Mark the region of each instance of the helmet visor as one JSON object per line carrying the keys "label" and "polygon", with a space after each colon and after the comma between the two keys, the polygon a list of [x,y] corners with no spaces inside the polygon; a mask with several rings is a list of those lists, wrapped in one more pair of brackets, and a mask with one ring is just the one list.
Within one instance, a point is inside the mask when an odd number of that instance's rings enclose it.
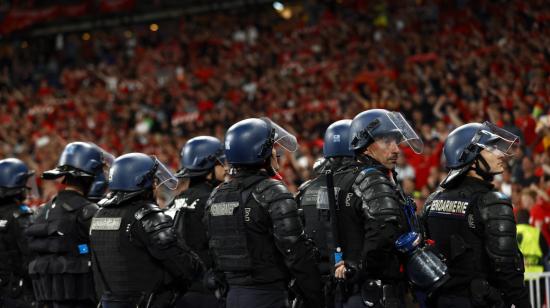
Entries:
{"label": "helmet visor", "polygon": [[483,125],[488,129],[483,129],[479,131],[473,139],[472,143],[497,155],[502,156],[509,156],[513,155],[513,148],[519,144],[519,138],[514,134],[503,129],[498,127],[492,123],[488,122],[484,122]]}
{"label": "helmet visor", "polygon": [[176,189],[178,185],[178,181],[177,179],[171,171],[161,162],[155,157],[153,157],[157,165],[157,167],[155,173],[155,177],[157,180],[157,187],[160,186],[166,186],[166,188],[170,190],[174,190]]}
{"label": "helmet visor", "polygon": [[94,143],[92,142],[88,142],[88,144],[95,146],[101,153],[102,159],[102,163],[103,163],[110,168],[112,165],[115,159],[115,156],[112,154],[106,151],[102,148],[98,146]]}
{"label": "helmet visor", "polygon": [[273,141],[281,147],[290,152],[295,152],[298,148],[297,138],[286,130],[265,116],[261,119],[268,123],[271,128],[273,132]]}
{"label": "helmet visor", "polygon": [[[423,143],[420,138],[412,128],[408,122],[401,113],[397,112],[389,112],[385,115],[388,117],[389,121],[386,125],[385,131],[390,132],[390,137],[395,139],[398,144],[402,143],[406,143],[414,152],[418,154],[422,153],[423,149]],[[376,140],[375,136],[372,137]]]}

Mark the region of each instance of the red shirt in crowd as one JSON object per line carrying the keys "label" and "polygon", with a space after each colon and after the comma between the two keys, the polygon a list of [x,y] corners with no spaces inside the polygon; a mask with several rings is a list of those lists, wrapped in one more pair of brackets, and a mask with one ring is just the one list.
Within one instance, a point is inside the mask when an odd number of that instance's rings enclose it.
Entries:
{"label": "red shirt in crowd", "polygon": [[541,200],[536,203],[533,207],[530,212],[530,224],[540,229],[544,236],[547,242],[550,246],[550,202],[546,202]]}

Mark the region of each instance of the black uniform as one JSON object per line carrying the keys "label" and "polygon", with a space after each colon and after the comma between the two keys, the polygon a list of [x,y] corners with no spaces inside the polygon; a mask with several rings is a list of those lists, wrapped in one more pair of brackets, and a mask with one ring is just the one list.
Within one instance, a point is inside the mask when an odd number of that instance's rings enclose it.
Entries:
{"label": "black uniform", "polygon": [[102,297],[102,304],[106,307],[144,307],[149,303],[150,307],[170,307],[173,303],[179,292],[184,292],[190,281],[200,274],[200,262],[194,253],[177,241],[173,228],[173,220],[151,201],[136,200],[135,198],[116,204],[101,203],[102,207],[93,219],[90,234],[94,265],[94,278],[98,295]]}
{"label": "black uniform", "polygon": [[446,257],[451,279],[435,294],[433,302],[439,307],[447,307],[453,305],[464,307],[488,307],[503,302],[507,308],[513,304],[517,307],[529,307],[529,301],[523,278],[523,258],[518,248],[516,238],[516,228],[510,199],[494,189],[493,185],[486,181],[471,177],[466,177],[453,187],[441,190],[431,195],[426,203],[423,215],[427,236],[435,241],[436,248]]}
{"label": "black uniform", "polygon": [[37,256],[29,263],[29,272],[32,279],[35,296],[38,301],[47,303],[51,302],[54,307],[95,307],[96,300],[91,269],[91,260],[89,252],[89,229],[92,217],[98,209],[97,205],[89,201],[80,193],[70,190],[62,190],[56,197],[41,208],[38,213],[34,223],[26,230],[26,234],[29,238],[29,249]]}
{"label": "black uniform", "polygon": [[374,303],[376,307],[382,307],[382,301],[386,307],[394,307],[403,306],[403,283],[405,276],[401,273],[402,257],[395,247],[395,242],[398,237],[410,230],[408,219],[405,213],[405,196],[396,185],[390,171],[380,164],[363,157],[359,161],[342,171],[334,174],[334,180],[335,186],[340,187],[341,191],[338,195],[338,201],[339,207],[338,216],[340,240],[343,251],[343,258],[351,271],[347,276],[349,298],[345,307],[363,307],[363,300]]}
{"label": "black uniform", "polygon": [[[331,221],[327,187],[326,175],[322,174],[317,177],[304,183],[299,187],[298,192],[295,198],[304,220],[304,230],[307,237],[313,241],[318,250],[318,264],[319,268],[325,288],[325,297],[328,307],[334,306],[334,295],[336,284],[333,278],[334,264],[332,257],[335,247],[335,242],[333,228]],[[346,168],[352,167],[354,162],[353,158],[331,158],[327,160],[328,164],[324,168],[329,168],[335,173],[341,173],[346,172]],[[341,187],[334,186],[337,209],[339,209],[340,204],[338,202]]]}
{"label": "black uniform", "polygon": [[27,240],[24,236],[24,230],[28,227],[32,220],[32,211],[28,206],[19,204],[13,199],[7,200],[0,200],[0,307],[30,307],[34,299],[31,281],[27,271],[30,254],[29,255]]}
{"label": "black uniform", "polygon": [[303,295],[307,307],[323,307],[322,286],[312,247],[306,240],[293,197],[282,182],[267,177],[267,173],[250,171],[240,173],[230,181],[222,184],[213,192],[207,203],[206,217],[209,234],[209,243],[217,270],[223,272],[230,287],[227,299],[227,307],[283,307],[287,305],[286,287],[291,276],[295,277],[296,285]]}
{"label": "black uniform", "polygon": [[[205,211],[206,201],[213,189],[213,185],[203,179],[196,183],[192,178],[188,189],[176,197],[171,207],[166,214],[174,214],[174,227],[177,237],[183,240],[200,258],[206,269],[212,269],[212,259],[209,252],[206,230],[203,220]],[[205,289],[201,281],[194,281],[188,289],[187,293],[178,302],[177,307],[214,307],[218,304],[217,299],[211,291]]]}

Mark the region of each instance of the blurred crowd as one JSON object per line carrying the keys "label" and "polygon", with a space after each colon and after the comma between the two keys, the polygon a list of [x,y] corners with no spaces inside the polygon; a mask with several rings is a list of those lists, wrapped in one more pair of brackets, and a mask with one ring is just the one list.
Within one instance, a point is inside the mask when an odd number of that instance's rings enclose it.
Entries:
{"label": "blurred crowd", "polygon": [[[136,151],[153,154],[175,170],[179,168],[179,152],[186,140],[198,135],[212,135],[221,139],[229,125],[248,117],[269,116],[299,137],[300,151],[284,157],[281,173],[292,191],[312,176],[312,165],[322,154],[322,140],[326,127],[336,120],[348,118],[368,108],[385,108],[402,112],[424,139],[424,152],[421,156],[405,150],[397,171],[406,191],[413,194],[420,206],[446,174],[441,157],[443,141],[450,131],[463,123],[489,120],[520,136],[521,142],[505,173],[494,181],[498,188],[512,197],[515,207],[530,210],[532,223],[542,227],[550,240],[550,2],[542,0],[526,1],[383,1],[342,1],[333,2],[306,1],[291,6],[292,14],[283,18],[269,6],[248,14],[242,11],[212,13],[149,24],[23,40],[0,42],[0,157],[20,157],[39,173],[54,167],[65,144],[77,140],[93,142],[117,155]],[[43,182],[41,186],[44,200],[56,192],[55,185]]]}

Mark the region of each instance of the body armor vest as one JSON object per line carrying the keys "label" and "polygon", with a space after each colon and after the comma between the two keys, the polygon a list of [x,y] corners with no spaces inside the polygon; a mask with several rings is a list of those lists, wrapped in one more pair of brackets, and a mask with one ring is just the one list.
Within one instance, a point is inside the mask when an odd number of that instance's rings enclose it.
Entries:
{"label": "body armor vest", "polygon": [[[119,206],[101,208],[93,219],[91,227],[90,234],[95,272],[94,277],[98,291],[117,299],[133,301],[139,301],[155,291],[163,282],[165,278],[164,271],[159,261],[155,260],[148,252],[146,247],[137,239],[132,237],[132,230],[140,221],[135,217],[135,213],[142,208],[149,205],[145,203],[128,202]],[[154,206],[156,210],[161,211],[158,207]]]}
{"label": "body armor vest", "polygon": [[252,285],[273,283],[286,279],[288,274],[281,255],[277,249],[273,237],[272,224],[268,211],[255,201],[252,195],[253,187],[264,180],[269,180],[267,176],[255,175],[246,177],[238,177],[229,182],[221,184],[208,201],[206,211],[207,221],[210,239],[209,244],[218,269],[224,272],[229,283],[235,285]]}
{"label": "body armor vest", "polygon": [[[326,179],[326,175],[320,175],[312,181],[300,194],[298,202],[303,211],[305,221],[304,230],[307,236],[312,239],[319,250],[319,268],[322,275],[329,275],[333,269],[335,261],[333,255],[335,248],[335,242],[334,233],[332,229]],[[347,196],[346,192],[352,187],[354,174],[352,170],[340,170],[334,174],[334,191],[337,214],[346,203]],[[339,223],[338,228],[342,228],[345,224]],[[340,238],[340,245],[342,246],[344,239]],[[343,250],[345,255],[347,250]],[[349,199],[347,203],[350,204]]]}
{"label": "body armor vest", "polygon": [[334,186],[340,188],[338,194],[334,194],[337,198],[338,211],[337,209],[340,244],[342,248],[344,259],[357,261],[361,260],[361,256],[364,236],[364,222],[361,218],[362,216],[361,209],[353,206],[354,202],[357,198],[354,193],[352,187],[355,179],[361,170],[359,163],[354,163],[347,168],[337,172],[334,175]]}
{"label": "body armor vest", "polygon": [[62,191],[57,197],[42,207],[34,222],[25,232],[29,239],[29,249],[38,255],[29,265],[29,273],[32,279],[37,300],[91,300],[95,299],[90,263],[90,258],[87,234],[83,234],[83,226],[79,225],[78,217],[90,218],[98,207],[76,192]]}
{"label": "body armor vest", "polygon": [[439,252],[445,256],[451,278],[442,288],[442,292],[450,292],[459,295],[468,296],[467,287],[474,278],[481,278],[486,279],[489,266],[489,261],[485,251],[483,240],[483,228],[476,203],[478,197],[488,190],[482,187],[477,188],[471,185],[448,189],[434,193],[429,198],[426,204],[423,219],[427,228],[427,236],[434,241]]}
{"label": "body armor vest", "polygon": [[178,237],[181,237],[192,250],[197,253],[207,268],[212,268],[212,261],[209,253],[208,240],[206,234],[206,228],[203,221],[205,210],[206,202],[212,190],[212,186],[206,183],[201,183],[192,186],[174,199],[173,205],[166,213],[174,212],[174,227]]}
{"label": "body armor vest", "polygon": [[0,296],[7,296],[15,299],[21,295],[22,289],[21,283],[23,282],[25,288],[30,289],[31,294],[30,282],[27,271],[27,265],[25,261],[28,256],[26,240],[23,236],[24,228],[28,227],[31,220],[32,211],[25,205],[18,206],[14,201],[13,203],[0,205]]}
{"label": "body armor vest", "polygon": [[29,225],[32,212],[27,206],[19,206],[13,202],[12,204],[0,206],[0,271],[17,273],[19,275],[26,275],[22,268],[23,264],[23,251],[21,251],[20,247],[26,247],[27,243],[18,243],[17,240],[24,240],[22,237],[23,229]]}
{"label": "body armor vest", "polygon": [[[339,214],[339,221],[342,246],[345,260],[357,262],[363,268],[362,272],[366,273],[372,279],[380,279],[385,283],[390,284],[402,279],[401,269],[403,264],[402,257],[395,248],[395,240],[403,234],[409,231],[405,209],[405,201],[399,189],[385,173],[387,169],[376,163],[369,161],[359,161],[350,166],[340,174],[335,173],[335,185],[340,186],[345,193],[341,193],[339,198],[341,203]],[[395,224],[398,230],[384,227],[386,223]],[[363,175],[363,180],[357,180]]]}

